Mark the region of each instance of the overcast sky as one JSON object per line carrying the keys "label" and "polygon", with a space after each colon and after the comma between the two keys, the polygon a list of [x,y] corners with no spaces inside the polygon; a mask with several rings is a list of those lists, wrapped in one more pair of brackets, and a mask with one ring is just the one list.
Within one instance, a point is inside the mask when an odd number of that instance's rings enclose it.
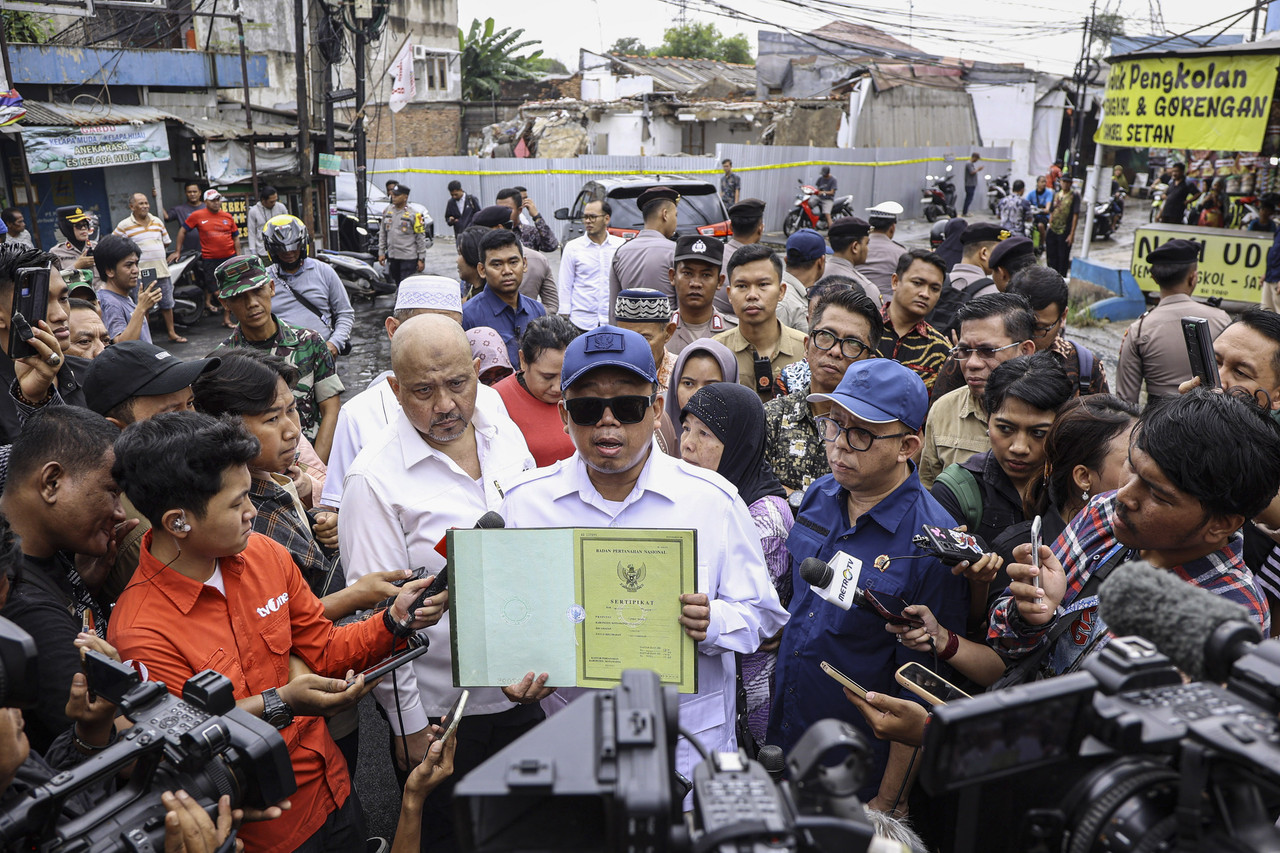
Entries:
{"label": "overcast sky", "polygon": [[[963,58],[1019,62],[1051,72],[1069,74],[1080,53],[1082,27],[1091,7],[1088,0],[983,0],[963,4],[965,14],[960,20],[952,16],[956,0],[916,0],[880,6],[857,0],[685,0],[684,12],[688,21],[713,22],[723,33],[743,33],[756,51],[756,34],[759,29],[810,31],[833,19],[839,11],[846,20],[875,26],[925,52]],[[664,30],[680,19],[680,0],[459,0],[459,25],[465,32],[474,18],[494,17],[498,26],[524,27],[528,37],[542,40],[544,52],[576,70],[579,47],[598,51],[608,48],[618,38],[634,36],[650,47],[661,43]],[[1217,6],[1194,0],[1155,0],[1169,32],[1181,32],[1247,8],[1247,0],[1238,0]],[[1151,34],[1150,0],[1101,0],[1099,9],[1123,14],[1128,34]],[[1203,35],[1215,35],[1226,22],[1198,31]],[[1249,17],[1229,32],[1249,32]]]}

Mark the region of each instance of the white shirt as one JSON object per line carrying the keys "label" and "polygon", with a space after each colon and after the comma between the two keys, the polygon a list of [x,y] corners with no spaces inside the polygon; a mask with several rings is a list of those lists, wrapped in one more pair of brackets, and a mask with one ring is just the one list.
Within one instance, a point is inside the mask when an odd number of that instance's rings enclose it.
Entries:
{"label": "white shirt", "polygon": [[[691,528],[697,530],[698,590],[710,594],[711,614],[706,640],[698,644],[698,694],[680,694],[680,721],[709,751],[733,751],[737,749],[735,729],[736,670],[733,652],[751,653],[789,621],[769,578],[759,537],[752,518],[734,486],[718,474],[670,457],[654,446],[630,495],[619,504],[605,500],[592,484],[579,454],[529,474],[507,489],[507,498],[500,509],[508,528],[557,527]],[[700,757],[682,737],[677,746],[676,768],[690,779]],[[542,703],[549,715],[585,693],[585,688],[560,688]]]}
{"label": "white shirt", "polygon": [[[494,425],[478,407],[472,420],[482,474],[479,484],[448,457],[431,447],[402,412],[360,452],[346,477],[344,492],[347,499],[340,516],[339,539],[348,581],[376,571],[424,567],[433,575],[447,562],[434,549],[449,527],[471,528],[481,515],[502,503],[504,489],[518,474],[536,465],[518,428]],[[404,733],[414,733],[428,726],[428,717],[443,715],[462,691],[453,687],[449,613],[424,632],[430,641],[430,652],[398,670],[375,688],[374,695],[386,710],[394,734],[401,734],[392,679],[398,690]],[[498,688],[471,689],[467,714],[490,714],[508,710],[513,706]]]}
{"label": "white shirt", "polygon": [[[320,505],[339,509],[342,501],[344,478],[361,449],[399,416],[401,408],[388,379],[394,375],[392,371],[385,371],[373,380],[364,391],[344,403],[340,410],[332,442],[325,483]],[[500,395],[487,385],[479,384],[477,388],[476,409],[484,412],[489,422],[504,428],[508,425],[518,430],[510,418]]]}
{"label": "white shirt", "polygon": [[614,252],[627,241],[610,233],[602,243],[597,244],[586,234],[564,243],[558,280],[559,313],[567,316],[574,325],[587,331],[609,322],[610,306],[610,273]]}

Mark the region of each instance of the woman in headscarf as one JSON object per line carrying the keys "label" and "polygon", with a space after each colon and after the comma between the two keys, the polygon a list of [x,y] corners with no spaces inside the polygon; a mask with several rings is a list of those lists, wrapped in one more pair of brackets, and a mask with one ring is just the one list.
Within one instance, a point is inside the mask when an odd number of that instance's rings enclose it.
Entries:
{"label": "woman in headscarf", "polygon": [[738,371],[736,357],[726,346],[709,338],[700,338],[689,343],[680,353],[671,372],[662,418],[655,433],[660,446],[668,455],[679,459],[681,455],[679,444],[682,408],[698,389],[713,382],[738,382]]}
{"label": "woman in headscarf", "polygon": [[[784,607],[790,602],[792,589],[785,542],[794,521],[782,487],[765,457],[765,411],[759,395],[752,389],[736,383],[723,382],[706,385],[692,395],[682,409],[681,456],[688,463],[716,471],[736,487],[742,500],[746,503],[759,533],[768,571]],[[758,745],[763,743],[768,720],[778,636],[761,645],[760,650],[741,658],[741,683],[745,693],[746,727]],[[744,711],[740,704],[740,719]]]}
{"label": "woman in headscarf", "polygon": [[471,348],[473,358],[480,359],[478,373],[480,382],[489,386],[493,386],[514,372],[504,343],[500,335],[495,329],[485,326],[478,326],[466,331],[466,335]]}
{"label": "woman in headscarf", "polygon": [[935,252],[946,261],[947,273],[951,271],[952,267],[961,262],[963,254],[963,246],[961,242],[961,238],[968,225],[967,221],[960,217],[953,217],[948,221],[944,231],[944,239]]}

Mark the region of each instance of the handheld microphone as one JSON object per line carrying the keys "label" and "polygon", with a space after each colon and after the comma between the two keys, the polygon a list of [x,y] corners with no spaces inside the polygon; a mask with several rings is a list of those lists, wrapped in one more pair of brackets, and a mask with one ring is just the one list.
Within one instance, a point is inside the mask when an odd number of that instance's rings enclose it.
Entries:
{"label": "handheld microphone", "polygon": [[783,750],[779,746],[768,744],[759,747],[756,758],[776,784],[783,780],[785,768],[785,760]]}
{"label": "handheld microphone", "polygon": [[800,577],[809,584],[818,596],[844,610],[848,610],[861,597],[857,584],[862,565],[861,561],[842,552],[837,552],[829,563],[815,557],[806,558],[800,565]]}
{"label": "handheld microphone", "polygon": [[1262,640],[1261,633],[1243,606],[1192,585],[1142,561],[1119,566],[1101,586],[1099,592],[1099,612],[1109,630],[1118,636],[1137,635],[1147,639],[1193,680],[1227,681],[1234,662]]}
{"label": "handheld microphone", "polygon": [[[412,632],[409,626],[413,620],[413,614],[430,597],[443,591],[447,586],[447,565],[438,572],[430,585],[419,593],[409,608],[406,621],[397,623],[399,629],[396,636],[407,636]],[[505,521],[501,515],[494,511],[488,511],[478,519],[473,529],[505,529]],[[436,545],[435,550],[443,556],[442,547],[447,545],[447,533]]]}

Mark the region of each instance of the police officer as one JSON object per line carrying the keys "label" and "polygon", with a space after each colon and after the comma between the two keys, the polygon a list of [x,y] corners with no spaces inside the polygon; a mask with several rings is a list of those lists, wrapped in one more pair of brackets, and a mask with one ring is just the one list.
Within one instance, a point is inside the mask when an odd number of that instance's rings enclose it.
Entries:
{"label": "police officer", "polygon": [[670,187],[657,186],[646,190],[636,199],[644,220],[644,229],[615,252],[610,271],[610,297],[611,315],[619,293],[624,289],[647,288],[658,290],[670,296],[674,293],[668,270],[672,268],[675,249],[674,237],[676,233],[678,192]]}
{"label": "police officer", "polygon": [[409,205],[409,187],[397,183],[390,191],[391,202],[382,215],[379,237],[379,263],[387,264],[388,274],[397,285],[407,276],[423,271],[427,247],[426,242],[425,226],[421,213]]}
{"label": "police officer", "polygon": [[[759,242],[764,235],[763,216],[766,205],[765,201],[755,198],[744,199],[728,208],[731,237],[725,244],[721,271],[727,282],[728,264],[733,255],[739,248]],[[716,293],[714,303],[715,310],[720,313],[728,325],[737,325],[738,321],[728,298],[727,288],[721,287]]]}
{"label": "police officer", "polygon": [[828,232],[832,253],[827,259],[824,276],[842,275],[855,280],[878,307],[883,307],[884,299],[880,288],[857,267],[866,263],[870,243],[871,225],[862,218],[852,216],[835,219]]}
{"label": "police officer", "polygon": [[1231,323],[1227,313],[1193,299],[1202,244],[1191,240],[1176,239],[1165,242],[1147,255],[1152,277],[1160,287],[1161,298],[1158,305],[1129,326],[1121,343],[1118,361],[1117,393],[1122,399],[1137,404],[1144,380],[1147,386],[1148,402],[1162,395],[1176,394],[1179,384],[1191,378],[1191,369],[1180,321],[1184,317],[1199,317],[1208,320],[1211,339],[1215,338]]}
{"label": "police officer", "polygon": [[905,210],[900,203],[887,201],[866,209],[871,230],[866,259],[861,265],[863,274],[878,287],[885,302],[892,300],[892,277],[895,272],[899,258],[907,251],[906,247],[893,240],[898,217]]}

